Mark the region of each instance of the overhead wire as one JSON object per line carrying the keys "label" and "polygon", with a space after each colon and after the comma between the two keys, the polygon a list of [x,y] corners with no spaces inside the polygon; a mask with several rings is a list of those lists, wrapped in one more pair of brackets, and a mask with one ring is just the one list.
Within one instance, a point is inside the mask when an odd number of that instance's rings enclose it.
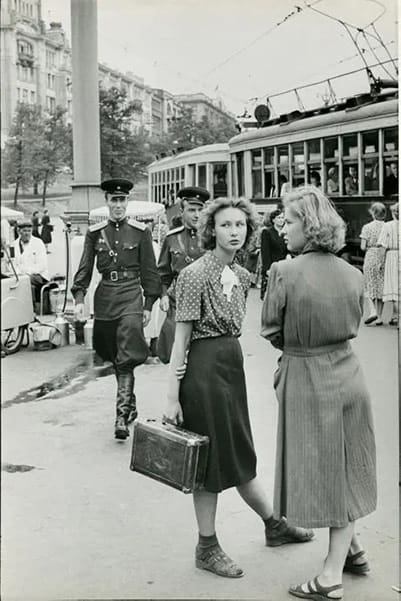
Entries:
{"label": "overhead wire", "polygon": [[[379,61],[380,60],[376,53],[374,47],[373,49],[370,42],[366,35],[365,31],[364,30],[362,34],[365,40],[369,47],[369,48],[375,59]],[[389,76],[392,80],[393,76],[391,72],[383,65],[381,65],[382,68],[388,77]]]}
{"label": "overhead wire", "polygon": [[[289,13],[281,20],[258,36],[245,46],[239,49],[222,61],[206,72],[203,76],[207,76],[214,72],[229,62],[234,58],[254,45],[260,40],[268,35],[276,29],[282,25],[292,17],[298,15],[303,9],[302,7],[295,5],[294,10]],[[313,6],[321,2],[323,0],[317,0],[309,6]]]}
{"label": "overhead wire", "polygon": [[373,22],[370,25],[377,35],[379,39],[379,41],[381,45],[384,49],[389,57],[392,61],[394,68],[398,76],[398,68],[396,63],[393,59],[391,55],[388,50],[387,46],[383,41],[382,37],[381,36],[377,31],[375,26]]}

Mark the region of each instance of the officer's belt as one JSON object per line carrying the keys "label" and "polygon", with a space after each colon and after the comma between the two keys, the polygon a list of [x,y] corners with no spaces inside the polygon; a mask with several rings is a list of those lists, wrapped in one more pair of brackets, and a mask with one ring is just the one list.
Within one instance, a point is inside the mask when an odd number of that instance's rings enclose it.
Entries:
{"label": "officer's belt", "polygon": [[102,273],[103,279],[114,282],[122,280],[135,279],[139,279],[139,275],[138,271],[129,270],[125,269],[120,269],[118,270],[114,270],[107,272]]}

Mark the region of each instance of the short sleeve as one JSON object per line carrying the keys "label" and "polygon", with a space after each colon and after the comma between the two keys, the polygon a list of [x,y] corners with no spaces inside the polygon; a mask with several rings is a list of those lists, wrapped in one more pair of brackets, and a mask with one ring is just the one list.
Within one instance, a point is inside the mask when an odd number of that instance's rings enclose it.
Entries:
{"label": "short sleeve", "polygon": [[389,231],[387,225],[388,224],[384,224],[381,230],[378,240],[377,245],[386,248],[388,248],[389,244]]}
{"label": "short sleeve", "polygon": [[271,267],[268,283],[268,287],[262,310],[262,324],[261,335],[272,343],[273,346],[283,349],[283,327],[284,311],[286,300],[285,288],[282,276],[279,271],[279,263],[273,263]]}
{"label": "short sleeve", "polygon": [[178,276],[176,287],[176,322],[195,321],[200,319],[201,315],[202,280],[202,274],[194,271],[193,269],[184,268]]}
{"label": "short sleeve", "polygon": [[243,290],[246,295],[247,295],[251,286],[251,276],[247,269],[241,269],[238,274],[238,277]]}
{"label": "short sleeve", "polygon": [[361,232],[359,237],[366,240],[367,238],[368,240],[367,225],[368,224],[366,224],[362,227]]}

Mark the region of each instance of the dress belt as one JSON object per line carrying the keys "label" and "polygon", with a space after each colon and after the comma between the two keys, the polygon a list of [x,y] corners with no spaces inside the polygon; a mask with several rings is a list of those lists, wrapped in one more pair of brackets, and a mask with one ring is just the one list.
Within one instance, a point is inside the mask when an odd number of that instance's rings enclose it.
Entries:
{"label": "dress belt", "polygon": [[121,280],[134,279],[139,278],[139,273],[136,271],[124,269],[120,269],[116,270],[109,271],[102,274],[102,278],[106,280],[115,282]]}
{"label": "dress belt", "polygon": [[343,342],[334,344],[308,348],[302,347],[290,347],[284,346],[283,353],[287,355],[304,357],[317,356],[330,353],[339,350],[347,350],[351,349],[351,344],[347,341]]}

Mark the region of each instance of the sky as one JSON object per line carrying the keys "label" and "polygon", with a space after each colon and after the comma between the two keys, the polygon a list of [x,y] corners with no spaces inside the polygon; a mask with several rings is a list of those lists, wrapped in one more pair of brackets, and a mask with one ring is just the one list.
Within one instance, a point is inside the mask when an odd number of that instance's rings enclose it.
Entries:
{"label": "sky", "polygon": [[[355,38],[368,64],[373,64],[389,58],[379,41],[351,27],[347,29],[332,17],[374,35],[371,21],[393,57],[397,55],[397,0],[135,0],[98,0],[98,60],[122,72],[130,71],[144,78],[146,85],[165,89],[174,94],[203,92],[213,98],[220,97],[228,109],[236,115],[253,112],[256,105],[265,103],[268,96],[275,113],[321,105],[328,88],[327,83],[299,92],[301,106],[294,92],[274,98],[274,94],[361,68],[364,64],[351,38]],[[70,39],[70,0],[42,0],[42,17],[47,24],[51,21],[61,21]],[[338,98],[368,91],[367,75],[363,72],[332,81],[332,86]],[[386,65],[387,73],[381,66],[373,69],[375,76],[383,78],[395,77],[395,71],[391,62]]]}

